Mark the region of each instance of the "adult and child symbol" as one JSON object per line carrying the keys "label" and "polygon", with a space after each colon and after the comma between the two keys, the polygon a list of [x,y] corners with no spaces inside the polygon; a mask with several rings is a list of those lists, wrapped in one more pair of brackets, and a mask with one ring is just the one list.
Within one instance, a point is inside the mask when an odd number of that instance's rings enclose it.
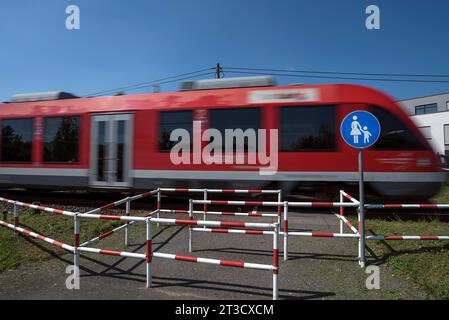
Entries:
{"label": "adult and child symbol", "polygon": [[366,148],[372,146],[378,139],[380,135],[381,131],[380,124],[378,120],[374,115],[369,112],[363,110],[359,110],[350,113],[344,118],[341,124],[341,134],[346,143],[355,148]]}
{"label": "adult and child symbol", "polygon": [[363,139],[364,143],[369,143],[370,138],[372,135],[368,130],[367,126],[362,127],[358,121],[357,122],[358,118],[357,116],[352,116],[353,121],[351,124],[351,131],[350,135],[353,136],[354,145],[359,143],[359,136],[363,134]]}

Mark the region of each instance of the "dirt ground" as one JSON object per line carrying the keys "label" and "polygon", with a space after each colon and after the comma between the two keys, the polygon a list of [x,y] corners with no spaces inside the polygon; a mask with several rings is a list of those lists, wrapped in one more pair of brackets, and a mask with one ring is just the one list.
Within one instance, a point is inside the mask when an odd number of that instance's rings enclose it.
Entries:
{"label": "dirt ground", "polygon": [[[148,290],[145,286],[145,261],[119,257],[88,254],[81,254],[81,288],[77,290],[68,290],[65,285],[67,276],[66,267],[72,263],[73,256],[69,254],[57,257],[53,256],[50,247],[47,254],[49,258],[42,262],[23,265],[17,269],[6,271],[0,275],[0,299],[222,299],[226,300],[239,299],[272,299],[272,276],[270,271],[264,271],[199,264],[154,258],[152,265],[153,271],[153,287]],[[368,290],[364,284],[368,276],[358,265],[356,258],[357,242],[352,239],[318,238],[290,237],[290,261],[284,261],[280,257],[280,299],[420,299],[429,298],[411,283],[392,274],[387,265],[380,263],[380,290]],[[272,264],[272,237],[255,235],[214,234],[202,233],[194,233],[193,256]],[[162,226],[154,232],[154,250],[159,252],[188,255],[187,245],[188,233],[186,227]],[[316,231],[338,231],[338,221],[333,215],[323,214],[291,213],[289,222],[291,230]],[[123,233],[118,233],[96,245],[101,248],[139,252],[145,252],[145,230],[143,225],[132,225],[131,245],[127,249],[123,244]],[[254,218],[253,222],[267,222],[267,220]],[[371,263],[376,263],[375,257],[368,257]]]}

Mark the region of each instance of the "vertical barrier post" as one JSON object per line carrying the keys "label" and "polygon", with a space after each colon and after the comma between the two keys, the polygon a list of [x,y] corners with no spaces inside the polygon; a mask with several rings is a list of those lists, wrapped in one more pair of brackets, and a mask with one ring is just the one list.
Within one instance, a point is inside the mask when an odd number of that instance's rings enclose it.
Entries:
{"label": "vertical barrier post", "polygon": [[[277,223],[280,224],[281,224],[281,207],[283,206],[279,205],[278,208],[277,216],[278,214],[277,221],[278,219]],[[278,194],[277,200],[279,203],[282,202],[282,191],[280,190],[279,189]]]}
{"label": "vertical barrier post", "polygon": [[147,218],[146,221],[146,287],[149,288],[152,286],[152,272],[151,268],[152,256],[152,229],[151,218]]}
{"label": "vertical barrier post", "polygon": [[[203,207],[203,212],[204,210],[203,217],[204,222],[206,219],[206,213],[208,209],[208,205],[205,203]],[[208,197],[207,190],[208,189],[204,189],[204,194],[203,198],[206,202]],[[205,229],[205,226],[204,227]]]}
{"label": "vertical barrier post", "polygon": [[[125,237],[124,241],[126,246],[130,245],[129,244],[130,226],[129,221],[126,221],[125,233]],[[129,196],[128,199],[126,202],[126,216],[129,216],[130,214],[131,201],[129,200]]]}
{"label": "vertical barrier post", "polygon": [[279,252],[278,248],[279,244],[279,234],[280,226],[279,224],[275,224],[273,235],[273,300],[278,300],[279,294],[279,281],[278,277],[279,271]]}
{"label": "vertical barrier post", "polygon": [[358,212],[359,234],[359,263],[362,268],[365,268],[365,261],[366,263],[365,254],[365,225],[364,202],[364,185],[363,162],[363,153],[361,148],[358,152],[359,172],[359,202],[360,200]]}
{"label": "vertical barrier post", "polygon": [[[190,224],[189,226],[189,230],[188,235],[189,233],[189,239],[188,246],[189,252],[192,252],[192,228]],[[193,216],[193,200],[191,199],[189,199],[189,219],[192,220]]]}
{"label": "vertical barrier post", "polygon": [[80,270],[79,266],[80,262],[80,253],[78,248],[80,244],[80,218],[78,217],[78,213],[75,213],[74,218],[74,246],[73,250],[74,256],[74,272],[75,282],[79,283],[80,277]]}
{"label": "vertical barrier post", "polygon": [[288,222],[288,201],[284,201],[284,234],[283,232],[284,238],[283,236],[284,242],[284,261],[287,261],[288,259],[288,235],[289,231]]}
{"label": "vertical barrier post", "polygon": [[[344,202],[344,197],[342,193],[342,190],[340,190],[339,195],[340,199],[339,199],[341,204],[342,203]],[[344,215],[344,207],[342,206],[341,205],[339,209],[340,213],[340,217],[343,217]],[[343,221],[344,220],[340,219],[340,234],[343,234]]]}
{"label": "vertical barrier post", "polygon": [[[16,202],[15,200],[14,202],[13,211],[14,223],[14,227],[19,227],[19,207]],[[17,235],[20,233],[17,231],[15,231],[15,234]]]}
{"label": "vertical barrier post", "polygon": [[[161,191],[159,187],[157,190],[157,218],[161,217],[160,216],[161,202]],[[158,223],[157,224],[158,229],[160,225],[159,223]]]}

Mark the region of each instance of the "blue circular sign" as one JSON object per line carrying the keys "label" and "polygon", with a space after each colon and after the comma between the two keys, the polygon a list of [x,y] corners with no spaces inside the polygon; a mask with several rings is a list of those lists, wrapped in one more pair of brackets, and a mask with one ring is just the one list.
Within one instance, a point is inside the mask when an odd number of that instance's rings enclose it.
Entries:
{"label": "blue circular sign", "polygon": [[373,145],[378,139],[380,135],[381,129],[380,124],[378,120],[374,115],[369,112],[360,110],[349,113],[343,120],[340,128],[341,134],[346,143],[355,148],[367,148]]}

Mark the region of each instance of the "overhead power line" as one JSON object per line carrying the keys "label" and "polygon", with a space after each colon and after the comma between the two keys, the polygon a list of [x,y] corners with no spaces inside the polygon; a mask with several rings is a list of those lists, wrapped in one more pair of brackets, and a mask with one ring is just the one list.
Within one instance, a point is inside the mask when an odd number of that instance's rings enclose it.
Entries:
{"label": "overhead power line", "polygon": [[394,82],[399,82],[422,83],[449,83],[449,80],[432,80],[410,79],[398,79],[376,78],[354,77],[330,76],[310,75],[292,74],[284,73],[266,72],[244,71],[233,71],[228,68],[224,68],[228,73],[232,73],[254,75],[264,75],[281,76],[299,78],[321,78],[326,79],[349,80],[356,80],[371,81]]}
{"label": "overhead power line", "polygon": [[[204,73],[206,71],[210,71],[216,68],[206,68],[199,70],[195,71],[181,74],[162,78],[154,80],[143,82],[117,88],[105,90],[85,95],[84,97],[91,97],[111,93],[117,92],[125,90],[135,90],[143,88],[167,83],[175,81],[183,80],[187,79],[184,77],[189,76],[188,78],[196,77],[208,75],[212,72]],[[181,80],[177,78],[183,77]],[[170,79],[172,81],[166,81]],[[202,74],[197,74],[202,72]]]}
{"label": "overhead power line", "polygon": [[231,70],[254,71],[278,72],[293,73],[321,74],[351,75],[370,76],[380,76],[407,77],[422,77],[445,78],[449,78],[449,75],[445,75],[439,74],[441,75],[431,74],[411,74],[389,73],[368,73],[348,72],[326,71],[299,70],[291,70],[259,68],[254,68],[232,67],[226,67],[226,69]]}

